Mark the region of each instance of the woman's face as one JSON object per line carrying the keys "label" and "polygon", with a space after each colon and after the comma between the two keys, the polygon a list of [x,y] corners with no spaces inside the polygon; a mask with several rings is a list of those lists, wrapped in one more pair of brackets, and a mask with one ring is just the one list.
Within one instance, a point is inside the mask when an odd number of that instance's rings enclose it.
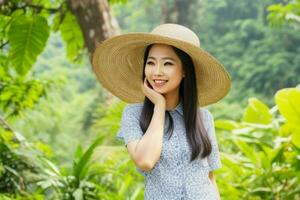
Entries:
{"label": "woman's face", "polygon": [[180,84],[184,75],[183,74],[183,69],[181,61],[171,46],[163,44],[154,44],[151,48],[149,52],[145,67],[145,75],[150,84],[153,88],[153,89],[161,94],[165,94],[169,93],[178,92]]}

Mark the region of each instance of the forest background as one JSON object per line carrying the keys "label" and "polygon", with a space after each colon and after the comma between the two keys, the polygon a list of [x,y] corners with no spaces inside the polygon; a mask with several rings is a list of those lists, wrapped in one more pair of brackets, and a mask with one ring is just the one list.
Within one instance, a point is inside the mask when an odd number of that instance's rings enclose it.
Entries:
{"label": "forest background", "polygon": [[65,0],[0,0],[0,199],[143,199],[143,176],[137,172],[122,142],[116,140],[115,136],[119,127],[122,111],[126,103],[118,100],[101,87],[91,69],[90,57],[98,43],[114,35],[129,32],[148,32],[161,23],[173,22],[188,26],[200,36],[201,46],[222,62],[231,75],[233,83],[230,93],[221,101],[207,107],[214,115],[217,136],[223,167],[215,172],[222,199],[251,199],[255,200],[266,199],[287,200],[300,199],[300,91],[299,87],[300,79],[300,1],[268,0],[191,0],[187,1],[179,0],[109,0],[87,1]]}

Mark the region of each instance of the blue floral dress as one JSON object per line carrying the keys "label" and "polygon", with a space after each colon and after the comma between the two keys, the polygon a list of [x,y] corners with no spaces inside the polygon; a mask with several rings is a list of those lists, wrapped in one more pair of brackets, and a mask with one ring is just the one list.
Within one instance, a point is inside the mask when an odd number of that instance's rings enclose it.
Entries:
{"label": "blue floral dress", "polygon": [[[213,117],[211,113],[205,108],[198,108],[201,112],[205,127],[207,129],[212,146],[212,151],[210,155],[203,159],[199,158],[190,163],[191,148],[189,147],[184,124],[183,115],[183,108],[182,101],[180,101],[176,108],[169,111],[174,121],[174,131],[169,141],[168,139],[169,135],[167,134],[168,120],[165,121],[165,133],[163,139],[163,144],[161,156],[151,171],[144,171],[136,167],[137,171],[144,176],[144,182],[145,186],[144,195],[145,200],[217,200],[217,194],[213,185],[208,176],[209,172],[217,169],[221,167],[220,155],[216,138]],[[143,104],[144,103],[136,103],[132,104],[128,104],[124,109],[122,115],[121,125],[116,138],[125,142],[125,146],[131,141],[137,139],[141,139],[143,133],[139,125],[139,118]]]}

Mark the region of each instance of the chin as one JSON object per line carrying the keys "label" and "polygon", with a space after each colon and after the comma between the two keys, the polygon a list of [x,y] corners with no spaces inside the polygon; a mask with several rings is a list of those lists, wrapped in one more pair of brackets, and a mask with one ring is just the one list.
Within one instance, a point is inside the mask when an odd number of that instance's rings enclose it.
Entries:
{"label": "chin", "polygon": [[164,90],[160,90],[154,89],[155,91],[161,94],[165,94],[166,92]]}

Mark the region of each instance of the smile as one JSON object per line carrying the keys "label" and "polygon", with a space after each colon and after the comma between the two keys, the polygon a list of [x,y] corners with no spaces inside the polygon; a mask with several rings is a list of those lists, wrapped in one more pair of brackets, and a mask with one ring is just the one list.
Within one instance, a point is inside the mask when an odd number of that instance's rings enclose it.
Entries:
{"label": "smile", "polygon": [[155,83],[163,83],[167,82],[167,80],[154,80]]}
{"label": "smile", "polygon": [[154,80],[154,85],[156,88],[164,86],[166,83],[167,82],[169,81],[165,80]]}

